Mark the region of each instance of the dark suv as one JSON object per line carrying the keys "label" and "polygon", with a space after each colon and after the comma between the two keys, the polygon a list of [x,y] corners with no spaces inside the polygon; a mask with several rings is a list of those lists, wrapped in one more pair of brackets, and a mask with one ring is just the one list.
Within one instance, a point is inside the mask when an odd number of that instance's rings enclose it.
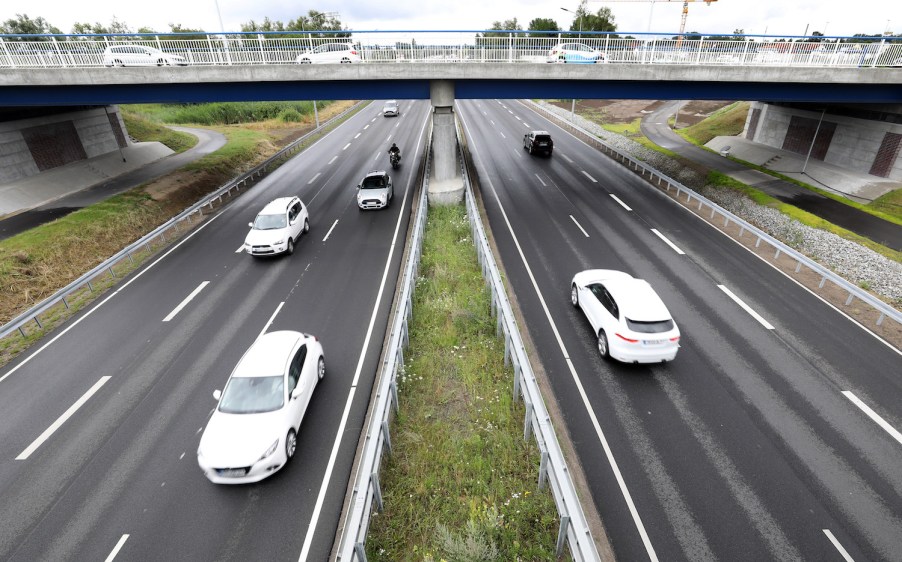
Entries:
{"label": "dark suv", "polygon": [[541,130],[537,130],[526,133],[523,140],[523,147],[531,154],[542,153],[550,157],[553,150],[553,142],[549,132]]}

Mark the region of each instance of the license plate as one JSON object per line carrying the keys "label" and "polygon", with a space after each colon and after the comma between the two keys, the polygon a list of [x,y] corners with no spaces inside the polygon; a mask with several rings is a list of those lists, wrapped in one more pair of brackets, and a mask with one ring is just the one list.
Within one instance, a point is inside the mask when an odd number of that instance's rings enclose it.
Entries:
{"label": "license plate", "polygon": [[228,478],[233,477],[241,477],[245,476],[247,472],[246,469],[222,469],[218,471],[220,476]]}
{"label": "license plate", "polygon": [[654,340],[642,340],[643,345],[648,346],[656,346],[661,345],[667,342],[669,340],[663,339],[656,339]]}

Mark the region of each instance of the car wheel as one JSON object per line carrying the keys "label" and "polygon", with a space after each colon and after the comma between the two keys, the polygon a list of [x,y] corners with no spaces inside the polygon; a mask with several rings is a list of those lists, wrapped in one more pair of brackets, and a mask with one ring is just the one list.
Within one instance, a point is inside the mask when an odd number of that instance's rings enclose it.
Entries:
{"label": "car wheel", "polygon": [[166,60],[161,58],[156,61],[157,66],[163,66],[166,64]]}
{"label": "car wheel", "polygon": [[598,342],[597,344],[598,350],[603,359],[609,359],[609,349],[608,340],[604,331],[605,330],[600,330],[598,334]]}
{"label": "car wheel", "polygon": [[341,60],[341,64],[347,64],[351,63],[350,59],[349,59],[346,57]]}
{"label": "car wheel", "polygon": [[571,288],[571,303],[575,308],[579,308],[578,289],[574,282]]}
{"label": "car wheel", "polygon": [[297,444],[297,440],[295,431],[293,428],[289,430],[286,439],[285,445],[286,461],[287,463],[294,455],[296,450]]}
{"label": "car wheel", "polygon": [[309,59],[303,59],[299,61],[299,64],[311,64],[312,61]]}
{"label": "car wheel", "polygon": [[294,251],[294,243],[293,239],[289,236],[288,243],[288,244],[286,252],[288,255],[292,255]]}
{"label": "car wheel", "polygon": [[121,60],[114,60],[113,65],[114,66],[123,67],[125,66],[123,61]]}
{"label": "car wheel", "polygon": [[310,228],[309,221],[310,220],[305,218],[304,226],[303,229],[303,233],[305,233],[309,232]]}
{"label": "car wheel", "polygon": [[322,380],[324,378],[325,374],[325,362],[323,357],[320,357],[318,363],[317,372],[318,380]]}

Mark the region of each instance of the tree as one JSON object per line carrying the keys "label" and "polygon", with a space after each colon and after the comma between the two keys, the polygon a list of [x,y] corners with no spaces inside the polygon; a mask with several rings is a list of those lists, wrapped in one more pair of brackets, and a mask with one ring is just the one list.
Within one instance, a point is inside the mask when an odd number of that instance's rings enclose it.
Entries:
{"label": "tree", "polygon": [[95,24],[85,23],[75,23],[72,29],[72,33],[77,34],[98,34],[111,35],[130,34],[134,33],[125,23],[118,20],[114,16],[108,28],[97,21]]}
{"label": "tree", "polygon": [[548,18],[535,18],[529,23],[528,30],[531,31],[560,31],[560,28],[555,20]]}
{"label": "tree", "polygon": [[587,3],[588,0],[581,0],[580,4],[575,12],[573,21],[569,29],[572,32],[580,31],[585,32],[611,32],[616,31],[615,19],[610,8],[606,7],[600,9],[594,14],[588,12]]}
{"label": "tree", "polygon": [[[252,20],[240,26],[243,31],[277,32],[298,31],[308,32],[311,38],[348,38],[352,35],[347,28],[343,28],[340,20],[323,12],[315,10],[309,10],[307,15],[302,15],[295,19],[291,20],[286,24],[280,21],[273,21],[266,17],[262,23],[258,24]],[[330,31],[338,33],[309,33],[316,31]]]}
{"label": "tree", "polygon": [[7,19],[0,27],[0,33],[14,35],[56,34],[63,34],[61,30],[50,24],[44,18],[40,17],[33,20],[25,14],[16,14],[16,19]]}

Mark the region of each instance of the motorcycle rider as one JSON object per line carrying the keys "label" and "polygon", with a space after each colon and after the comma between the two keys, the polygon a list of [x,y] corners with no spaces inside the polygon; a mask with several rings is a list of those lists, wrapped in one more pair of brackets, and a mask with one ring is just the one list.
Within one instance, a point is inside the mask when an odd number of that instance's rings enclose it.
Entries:
{"label": "motorcycle rider", "polygon": [[399,161],[401,156],[399,147],[397,147],[396,143],[392,143],[391,147],[388,151],[390,158],[394,155],[396,155]]}

